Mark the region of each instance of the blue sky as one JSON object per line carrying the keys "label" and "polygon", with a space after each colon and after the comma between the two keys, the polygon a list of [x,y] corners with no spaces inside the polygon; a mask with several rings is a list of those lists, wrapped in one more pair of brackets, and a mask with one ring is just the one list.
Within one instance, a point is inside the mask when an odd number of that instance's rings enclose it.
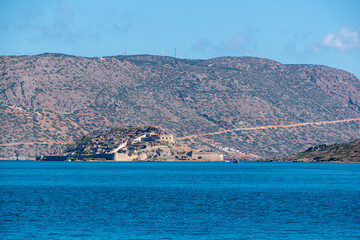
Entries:
{"label": "blue sky", "polygon": [[47,52],[53,52],[90,57],[120,55],[124,54],[125,45],[128,54],[148,54],[161,55],[162,50],[169,56],[174,56],[176,47],[178,57],[207,59],[222,56],[252,56],[272,59],[285,64],[304,63],[325,65],[346,70],[360,77],[360,1],[356,0],[272,0],[221,0],[139,0],[117,1],[104,0],[98,1],[86,0],[0,0],[0,55],[32,55]]}

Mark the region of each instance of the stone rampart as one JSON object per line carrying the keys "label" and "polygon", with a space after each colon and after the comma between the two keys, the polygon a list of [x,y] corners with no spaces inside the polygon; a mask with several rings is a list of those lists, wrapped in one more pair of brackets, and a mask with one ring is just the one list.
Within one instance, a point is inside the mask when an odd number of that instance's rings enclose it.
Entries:
{"label": "stone rampart", "polygon": [[192,152],[191,158],[193,159],[191,160],[204,161],[223,161],[223,155],[221,153],[217,152]]}
{"label": "stone rampart", "polygon": [[115,153],[114,158],[113,160],[118,161],[132,161],[138,158],[138,154],[133,154],[130,156],[129,157],[128,153]]}
{"label": "stone rampart", "polygon": [[37,158],[37,160],[44,161],[57,161],[76,160],[114,160],[115,154],[111,153],[112,154],[101,154],[83,155],[65,156],[43,156],[39,158]]}

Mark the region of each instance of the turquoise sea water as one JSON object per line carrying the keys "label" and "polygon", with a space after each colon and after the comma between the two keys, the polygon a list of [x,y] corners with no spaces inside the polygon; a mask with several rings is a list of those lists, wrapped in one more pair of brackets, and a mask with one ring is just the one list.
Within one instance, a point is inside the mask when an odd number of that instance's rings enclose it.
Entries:
{"label": "turquoise sea water", "polygon": [[360,239],[360,164],[260,163],[255,162],[227,163],[131,162],[124,163],[108,162],[43,162],[21,161],[0,161],[0,239]]}

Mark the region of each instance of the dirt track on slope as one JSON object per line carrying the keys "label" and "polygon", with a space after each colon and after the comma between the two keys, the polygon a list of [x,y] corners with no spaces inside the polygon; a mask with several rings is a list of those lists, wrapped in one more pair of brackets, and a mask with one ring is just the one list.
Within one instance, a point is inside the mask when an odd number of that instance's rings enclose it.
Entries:
{"label": "dirt track on slope", "polygon": [[215,132],[190,135],[176,138],[176,140],[181,140],[195,138],[207,136],[216,135],[229,132],[238,131],[246,131],[261,130],[268,129],[289,128],[302,126],[317,125],[321,125],[332,124],[348,122],[356,121],[360,121],[360,118],[350,118],[352,119],[348,119],[329,121],[310,122],[302,123],[297,123],[285,125],[269,125],[265,126],[251,127],[239,128],[223,130]]}
{"label": "dirt track on slope", "polygon": [[[360,118],[350,118],[352,119],[348,119],[329,121],[310,122],[302,123],[298,123],[283,125],[272,125],[253,127],[238,128],[232,129],[223,130],[215,132],[190,135],[182,137],[180,137],[174,138],[177,140],[182,140],[195,138],[208,136],[221,134],[224,133],[236,131],[248,131],[272,129],[285,128],[290,128],[302,126],[317,125],[321,125],[332,124],[349,122],[356,121],[360,121]],[[43,143],[39,142],[26,142],[8,143],[0,144],[0,146],[9,146],[18,145],[25,144],[23,145],[44,144],[66,144],[71,142],[69,141],[61,141],[57,142],[47,142]]]}

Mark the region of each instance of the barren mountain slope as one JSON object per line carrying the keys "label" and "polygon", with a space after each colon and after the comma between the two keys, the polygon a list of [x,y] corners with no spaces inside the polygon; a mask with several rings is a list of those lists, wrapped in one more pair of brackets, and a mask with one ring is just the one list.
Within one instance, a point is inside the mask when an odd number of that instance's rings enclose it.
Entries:
{"label": "barren mountain slope", "polygon": [[[323,66],[309,65],[285,65],[266,59],[246,57],[225,57],[206,60],[188,60],[156,56],[122,56],[99,58],[87,58],[57,54],[44,54],[36,56],[15,57],[5,56],[0,57],[0,93],[1,123],[0,156],[32,156],[48,150],[53,143],[70,141],[73,137],[108,126],[133,125],[160,125],[168,132],[181,136],[236,128],[335,120],[360,117],[360,81],[353,75],[344,71]],[[212,146],[230,147],[264,156],[280,156],[306,149],[311,145],[338,141],[342,142],[360,137],[359,125],[357,121],[319,126],[300,126],[296,128],[267,130],[237,131],[191,139],[194,145],[198,144]]]}

